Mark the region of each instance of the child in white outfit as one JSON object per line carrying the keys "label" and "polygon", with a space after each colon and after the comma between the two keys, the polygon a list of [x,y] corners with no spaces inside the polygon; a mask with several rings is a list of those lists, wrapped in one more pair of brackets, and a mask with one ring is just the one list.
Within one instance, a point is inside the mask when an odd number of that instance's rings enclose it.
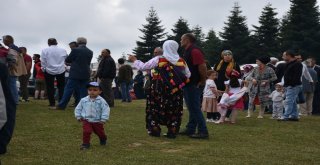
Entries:
{"label": "child in white outfit", "polygon": [[217,77],[217,72],[213,70],[209,70],[208,72],[207,70],[207,78],[205,87],[203,93],[202,107],[202,111],[207,112],[207,117],[206,121],[209,122],[214,122],[214,120],[217,120],[219,112],[218,114],[217,109],[217,99],[218,91],[216,85],[214,81]]}
{"label": "child in white outfit", "polygon": [[281,117],[283,114],[283,110],[284,106],[283,103],[284,95],[282,85],[279,83],[277,83],[275,87],[276,88],[269,96],[269,98],[271,98],[273,102],[273,111],[271,119],[281,119]]}
{"label": "child in white outfit", "polygon": [[[222,97],[219,104],[218,105],[219,112],[221,113],[221,117],[219,121],[215,122],[217,124],[224,123],[225,121],[226,113],[228,108],[232,109],[231,116],[231,124],[235,124],[236,123],[236,119],[238,115],[238,111],[244,109],[244,104],[242,96],[243,96],[247,89],[247,87],[245,87],[241,88],[242,79],[237,79],[240,77],[240,73],[238,71],[234,70],[233,70],[230,76],[230,80],[226,81],[225,82],[226,88],[226,92]],[[234,100],[234,103],[230,104],[231,100]],[[228,95],[228,98],[224,97],[224,95]],[[234,96],[232,99],[230,98],[233,96]]]}

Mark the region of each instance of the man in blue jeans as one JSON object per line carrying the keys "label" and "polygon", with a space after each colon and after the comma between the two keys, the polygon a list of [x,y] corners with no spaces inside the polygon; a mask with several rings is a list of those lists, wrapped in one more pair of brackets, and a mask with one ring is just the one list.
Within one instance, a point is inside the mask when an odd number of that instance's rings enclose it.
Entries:
{"label": "man in blue jeans", "polygon": [[[181,38],[181,47],[185,48],[184,54],[184,58],[188,66],[191,73],[190,81],[184,88],[184,97],[189,113],[189,120],[185,130],[179,133],[194,138],[205,139],[209,137],[207,128],[205,120],[200,107],[201,107],[200,99],[206,79],[206,73],[207,69],[206,64],[204,60],[204,55],[200,48],[196,47],[194,43],[195,43],[196,39],[194,35],[190,33],[185,33]],[[198,132],[195,130],[198,129]]]}
{"label": "man in blue jeans", "polygon": [[89,82],[90,78],[90,66],[93,55],[93,52],[86,46],[87,42],[87,39],[83,37],[78,37],[77,40],[78,47],[71,50],[70,55],[65,59],[65,63],[67,63],[71,64],[69,76],[67,83],[64,90],[63,96],[58,105],[55,109],[60,110],[64,110],[66,107],[74,91],[76,91],[80,95],[76,98],[80,99],[75,101],[78,103],[79,102],[81,98],[85,97],[87,95],[87,91],[86,86]]}
{"label": "man in blue jeans", "polygon": [[299,92],[302,88],[302,84],[301,80],[302,70],[303,66],[302,66],[301,62],[300,62],[296,60],[294,51],[290,50],[286,50],[288,51],[284,52],[282,58],[287,62],[286,67],[283,78],[284,82],[284,86],[286,91],[285,94],[285,112],[282,118],[278,120],[281,121],[299,121],[298,117],[297,104],[296,100],[298,96]]}

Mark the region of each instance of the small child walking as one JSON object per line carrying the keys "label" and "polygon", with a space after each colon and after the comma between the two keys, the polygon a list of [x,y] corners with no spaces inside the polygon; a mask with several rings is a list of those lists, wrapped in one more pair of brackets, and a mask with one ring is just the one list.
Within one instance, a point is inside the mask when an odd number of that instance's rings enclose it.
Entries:
{"label": "small child walking", "polygon": [[224,123],[225,121],[226,113],[228,108],[232,110],[231,115],[231,121],[230,119],[231,124],[235,124],[236,123],[236,119],[238,115],[238,111],[244,109],[244,102],[242,97],[245,93],[247,89],[247,87],[245,87],[241,88],[241,86],[242,80],[238,78],[240,78],[240,73],[233,69],[230,75],[230,79],[227,81],[225,81],[226,89],[225,93],[222,97],[219,104],[218,103],[219,109],[220,114],[221,112],[221,116],[219,121],[215,122],[217,124]]}
{"label": "small child walking", "polygon": [[214,122],[218,119],[220,115],[217,111],[217,103],[218,91],[216,85],[214,81],[217,77],[217,72],[213,70],[208,70],[207,73],[207,78],[205,87],[203,92],[202,107],[202,111],[206,112],[207,113],[207,117],[206,122]]}
{"label": "small child walking", "polygon": [[269,98],[271,98],[273,102],[273,111],[271,119],[281,119],[281,118],[283,114],[284,105],[283,104],[284,97],[283,88],[281,84],[279,83],[278,82],[275,86],[276,89],[269,95]]}
{"label": "small child walking", "polygon": [[[38,61],[34,64],[34,66],[36,73],[35,88],[34,99],[45,99],[45,88],[46,90],[45,78],[44,74],[41,68],[41,62],[40,60]],[[38,54],[34,54],[35,57],[39,59],[40,59],[40,55]]]}
{"label": "small child walking", "polygon": [[85,97],[81,99],[79,103],[75,109],[75,115],[76,119],[80,122],[82,122],[83,134],[83,142],[81,146],[80,145],[80,150],[89,149],[90,145],[90,137],[93,131],[99,137],[100,141],[100,145],[106,145],[107,139],[107,137],[105,133],[103,124],[109,119],[110,109],[108,104],[107,103],[100,95],[102,91],[99,85],[99,83],[95,82],[90,82],[87,86],[88,92],[88,96]]}

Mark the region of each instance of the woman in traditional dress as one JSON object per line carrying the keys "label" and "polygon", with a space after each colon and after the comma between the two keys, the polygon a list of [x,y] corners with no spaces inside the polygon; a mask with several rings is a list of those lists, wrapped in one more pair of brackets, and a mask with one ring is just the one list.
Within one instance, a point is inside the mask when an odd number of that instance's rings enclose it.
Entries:
{"label": "woman in traditional dress", "polygon": [[152,70],[151,74],[152,74],[150,93],[147,97],[146,110],[146,127],[149,135],[159,137],[161,132],[160,125],[166,125],[168,129],[166,137],[171,138],[175,138],[180,128],[183,111],[183,94],[182,87],[187,83],[189,78],[191,74],[189,70],[185,61],[181,58],[177,52],[179,46],[178,43],[172,40],[167,40],[163,45],[163,49],[164,51],[162,56],[157,56],[148,61],[149,62],[144,63],[139,60],[133,55],[129,56],[129,61],[134,62],[134,67],[140,70]]}

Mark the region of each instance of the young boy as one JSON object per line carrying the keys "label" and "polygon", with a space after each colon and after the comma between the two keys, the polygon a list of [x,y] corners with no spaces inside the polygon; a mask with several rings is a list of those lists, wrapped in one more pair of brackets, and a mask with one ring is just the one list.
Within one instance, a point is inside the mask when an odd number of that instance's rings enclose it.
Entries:
{"label": "young boy", "polygon": [[81,150],[88,149],[90,146],[90,137],[92,132],[93,132],[99,136],[101,146],[102,145],[106,145],[107,139],[107,137],[105,133],[103,125],[109,118],[110,110],[109,106],[106,102],[100,95],[102,91],[98,83],[96,82],[90,82],[87,86],[88,92],[88,96],[81,99],[79,103],[75,109],[75,116],[79,122],[82,122],[83,132],[83,142],[80,148]]}
{"label": "young boy", "polygon": [[278,82],[275,86],[276,90],[273,91],[269,96],[269,98],[271,98],[273,102],[273,111],[271,119],[281,119],[281,118],[283,114],[284,107],[283,103],[284,97],[283,88],[281,84],[279,83]]}

